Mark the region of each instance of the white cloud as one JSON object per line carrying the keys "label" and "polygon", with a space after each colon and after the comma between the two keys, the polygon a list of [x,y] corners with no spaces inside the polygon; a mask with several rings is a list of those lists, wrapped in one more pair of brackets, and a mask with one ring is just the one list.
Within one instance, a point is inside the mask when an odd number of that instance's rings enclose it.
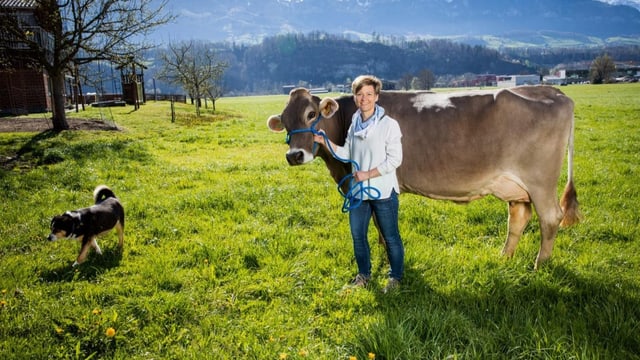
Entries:
{"label": "white cloud", "polygon": [[640,10],[640,0],[597,0],[608,4],[615,5],[628,5],[636,8]]}
{"label": "white cloud", "polygon": [[186,9],[181,9],[180,12],[181,15],[188,18],[198,19],[207,18],[213,15],[209,12],[201,12],[197,13]]}

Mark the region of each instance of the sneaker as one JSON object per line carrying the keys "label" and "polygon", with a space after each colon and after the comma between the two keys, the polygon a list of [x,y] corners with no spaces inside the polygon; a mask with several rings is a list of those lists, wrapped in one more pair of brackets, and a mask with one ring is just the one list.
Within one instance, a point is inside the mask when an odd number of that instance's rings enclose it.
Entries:
{"label": "sneaker", "polygon": [[400,281],[394,278],[389,278],[389,279],[386,285],[382,290],[385,294],[390,292],[400,287]]}
{"label": "sneaker", "polygon": [[363,288],[367,286],[368,282],[369,279],[363,275],[361,274],[357,274],[355,278],[352,281],[350,285],[352,286],[350,287],[359,287]]}

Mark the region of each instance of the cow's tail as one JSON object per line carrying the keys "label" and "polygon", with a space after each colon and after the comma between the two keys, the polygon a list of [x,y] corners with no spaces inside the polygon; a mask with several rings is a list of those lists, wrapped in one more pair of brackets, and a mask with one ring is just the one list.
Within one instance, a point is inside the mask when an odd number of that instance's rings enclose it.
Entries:
{"label": "cow's tail", "polygon": [[568,176],[567,183],[560,201],[560,205],[563,211],[563,218],[559,226],[570,226],[576,224],[580,221],[581,215],[579,210],[579,206],[576,189],[573,180],[573,163],[574,141],[574,127],[575,120],[572,115],[572,121],[568,147],[567,162]]}

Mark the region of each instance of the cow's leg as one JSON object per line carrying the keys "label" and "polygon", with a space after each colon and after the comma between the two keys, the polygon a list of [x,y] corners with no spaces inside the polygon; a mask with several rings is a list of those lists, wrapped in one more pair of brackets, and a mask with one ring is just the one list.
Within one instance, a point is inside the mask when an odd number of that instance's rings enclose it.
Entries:
{"label": "cow's leg", "polygon": [[508,205],[509,210],[508,227],[508,233],[506,241],[502,250],[502,255],[509,257],[513,256],[518,243],[532,215],[531,203],[527,202],[520,202],[510,201]]}
{"label": "cow's leg", "polygon": [[559,225],[562,219],[563,215],[562,211],[554,194],[554,195],[540,201],[534,201],[534,205],[539,218],[541,237],[541,246],[535,262],[534,268],[538,269],[544,261],[550,258],[553,249],[556,236],[558,231]]}

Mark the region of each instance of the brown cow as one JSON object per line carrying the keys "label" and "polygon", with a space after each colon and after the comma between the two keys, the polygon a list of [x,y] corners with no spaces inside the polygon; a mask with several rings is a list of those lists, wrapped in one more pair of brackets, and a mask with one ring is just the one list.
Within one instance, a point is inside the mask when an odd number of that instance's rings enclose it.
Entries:
{"label": "brown cow", "polygon": [[[511,257],[523,232],[531,217],[533,204],[538,215],[542,237],[540,249],[534,265],[536,269],[551,255],[559,225],[567,226],[579,222],[577,197],[573,181],[573,140],[574,126],[573,101],[556,88],[548,86],[522,86],[508,89],[447,93],[411,92],[381,92],[378,102],[390,117],[397,119],[403,134],[403,162],[397,171],[401,191],[422,195],[434,199],[443,199],[464,203],[492,194],[508,203],[509,214],[508,235],[501,254]],[[268,118],[268,125],[271,130],[279,132],[287,130],[290,149],[285,156],[291,166],[305,164],[319,156],[324,160],[336,183],[351,172],[351,166],[335,159],[322,147],[313,142],[312,131],[323,130],[334,143],[343,145],[356,106],[352,96],[321,99],[302,87],[291,91],[288,103],[282,113]],[[557,198],[557,187],[566,150],[568,154],[568,179],[560,204]]]}

